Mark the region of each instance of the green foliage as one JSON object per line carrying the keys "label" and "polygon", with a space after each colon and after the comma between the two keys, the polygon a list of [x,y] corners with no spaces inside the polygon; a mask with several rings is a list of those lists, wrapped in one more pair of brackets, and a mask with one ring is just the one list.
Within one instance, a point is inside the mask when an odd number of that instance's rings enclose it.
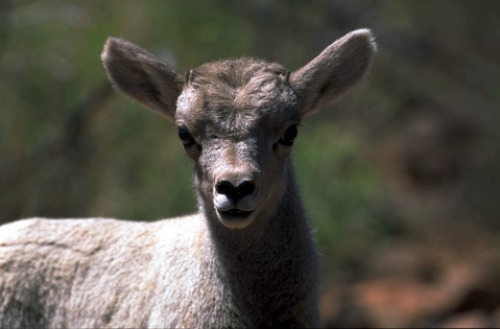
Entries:
{"label": "green foliage", "polygon": [[366,143],[359,134],[347,133],[333,123],[318,123],[313,126],[306,125],[303,129],[297,143],[294,155],[299,178],[305,200],[306,207],[316,229],[316,234],[324,253],[327,258],[335,258],[337,263],[341,262],[368,251],[382,238],[394,233],[394,225],[391,221],[393,216],[388,209],[377,167],[370,159],[365,149]]}

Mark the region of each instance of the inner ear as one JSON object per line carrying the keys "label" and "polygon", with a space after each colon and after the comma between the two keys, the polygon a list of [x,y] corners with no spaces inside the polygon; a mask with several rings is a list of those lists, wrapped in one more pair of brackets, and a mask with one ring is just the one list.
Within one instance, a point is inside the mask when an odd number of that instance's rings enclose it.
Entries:
{"label": "inner ear", "polygon": [[370,66],[376,47],[371,31],[367,29],[360,29],[352,32],[344,36],[333,43],[302,68],[292,73],[290,80],[292,86],[298,95],[301,108],[301,114],[302,118],[314,113],[329,103],[334,101],[364,77]]}

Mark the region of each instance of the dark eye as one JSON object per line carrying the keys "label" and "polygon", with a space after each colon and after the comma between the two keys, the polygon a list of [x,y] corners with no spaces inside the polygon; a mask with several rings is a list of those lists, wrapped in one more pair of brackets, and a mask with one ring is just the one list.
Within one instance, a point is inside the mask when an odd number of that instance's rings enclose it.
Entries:
{"label": "dark eye", "polygon": [[187,148],[197,143],[187,128],[183,127],[180,127],[178,131],[178,135],[180,139],[184,146],[185,147]]}
{"label": "dark eye", "polygon": [[287,146],[292,146],[297,135],[298,134],[297,125],[292,125],[287,128],[287,129],[283,134],[279,141],[280,144]]}

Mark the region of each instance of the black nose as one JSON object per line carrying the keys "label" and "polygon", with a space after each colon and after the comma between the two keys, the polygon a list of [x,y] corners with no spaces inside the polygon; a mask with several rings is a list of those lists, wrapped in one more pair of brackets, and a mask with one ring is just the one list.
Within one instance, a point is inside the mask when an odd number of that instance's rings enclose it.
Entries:
{"label": "black nose", "polygon": [[252,181],[242,181],[236,188],[230,181],[224,180],[217,184],[215,189],[217,193],[225,195],[234,202],[244,197],[253,193],[255,189],[255,183]]}

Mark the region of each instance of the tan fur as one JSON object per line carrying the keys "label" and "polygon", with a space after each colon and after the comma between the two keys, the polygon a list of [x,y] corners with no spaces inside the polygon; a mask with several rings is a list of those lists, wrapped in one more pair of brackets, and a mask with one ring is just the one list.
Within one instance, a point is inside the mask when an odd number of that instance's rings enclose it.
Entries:
{"label": "tan fur", "polygon": [[179,129],[179,135],[194,166],[194,178],[200,209],[195,215],[146,223],[137,223],[100,218],[55,220],[33,218],[0,227],[0,328],[125,328],[300,327],[319,327],[318,298],[318,258],[313,237],[302,206],[289,153],[296,134],[296,126],[304,118],[335,99],[362,77],[368,68],[375,47],[369,30],[357,30],[338,40],[302,68],[291,73],[279,64],[244,58],[209,63],[189,71],[184,78],[172,68],[144,50],[124,40],[111,38],[106,43],[102,58],[109,77],[117,89],[174,122]]}

